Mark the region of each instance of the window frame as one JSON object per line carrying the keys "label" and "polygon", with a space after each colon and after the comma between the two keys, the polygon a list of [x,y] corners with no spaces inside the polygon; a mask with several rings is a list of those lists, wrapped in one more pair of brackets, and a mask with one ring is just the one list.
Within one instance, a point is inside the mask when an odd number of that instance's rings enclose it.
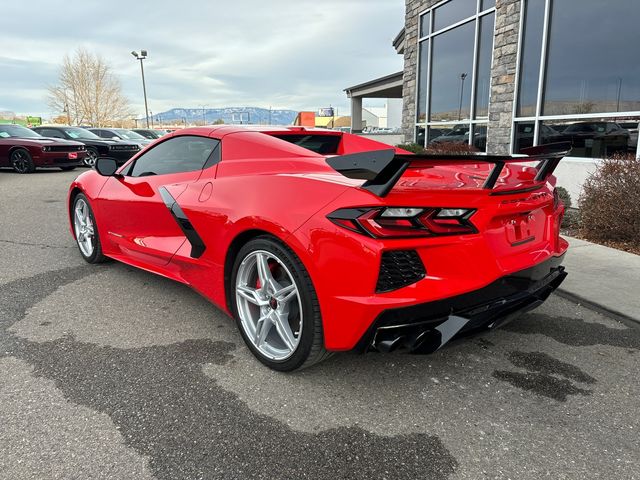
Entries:
{"label": "window frame", "polygon": [[[482,10],[482,0],[476,0],[476,10],[474,14],[445,27],[433,32],[435,19],[434,10],[454,0],[443,0],[426,9],[419,12],[417,16],[416,65],[416,85],[413,116],[413,140],[417,143],[417,130],[424,127],[424,148],[429,144],[429,127],[450,126],[461,124],[469,125],[469,132],[475,131],[475,125],[483,125],[488,126],[489,118],[476,119],[476,106],[478,63],[480,39],[480,28],[481,18],[494,13],[494,37],[497,23],[495,6]],[[470,22],[474,22],[474,36],[472,69],[470,73],[471,81],[471,90],[469,110],[469,119],[462,119],[458,121],[431,121],[431,102],[433,51],[433,43],[432,39],[438,36]],[[418,106],[420,86],[419,82],[420,68],[420,47],[423,42],[427,42],[428,56],[428,63],[426,71],[425,121],[419,121],[418,116],[419,104]],[[429,31],[428,35],[422,35],[421,28],[423,15],[429,15]],[[491,62],[490,71],[492,70],[494,57],[494,44],[491,48]],[[487,112],[490,112],[491,96],[490,94],[487,105]],[[470,134],[468,144],[473,146],[473,135]],[[489,83],[489,92],[491,92],[492,79],[490,74]]]}
{"label": "window frame", "polygon": [[518,154],[515,150],[517,139],[517,123],[534,122],[533,146],[539,145],[541,127],[545,121],[577,121],[594,119],[609,120],[614,121],[619,119],[623,120],[627,118],[631,120],[640,116],[640,111],[621,112],[551,115],[543,115],[542,111],[544,103],[545,85],[549,45],[549,35],[553,0],[544,0],[544,14],[540,63],[535,110],[535,116],[517,116],[517,110],[520,92],[520,83],[523,49],[526,4],[531,0],[522,0],[520,12],[518,40],[518,48],[516,58],[516,67],[512,122],[509,150],[512,154]]}
{"label": "window frame", "polygon": [[140,176],[132,176],[131,174],[137,162],[146,155],[153,151],[153,150],[169,141],[187,137],[191,137],[204,139],[216,142],[216,145],[203,164],[202,168],[198,170],[191,170],[158,174],[154,176],[160,177],[167,175],[172,175],[193,172],[201,172],[217,164],[221,161],[221,150],[222,140],[208,136],[189,134],[184,134],[180,135],[171,136],[158,142],[143,150],[140,155],[136,156],[134,160],[128,164],[126,166],[120,173],[124,176],[130,178],[145,178]]}

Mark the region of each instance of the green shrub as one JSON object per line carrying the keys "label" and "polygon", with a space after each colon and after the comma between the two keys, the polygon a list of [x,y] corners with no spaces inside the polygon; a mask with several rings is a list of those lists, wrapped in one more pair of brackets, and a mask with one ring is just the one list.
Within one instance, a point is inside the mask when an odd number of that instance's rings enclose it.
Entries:
{"label": "green shrub", "polygon": [[580,230],[585,238],[595,241],[603,241],[626,242],[640,246],[640,160],[630,155],[620,155],[605,160],[598,167],[594,173],[589,176],[583,187],[583,192],[579,200],[581,213]]}
{"label": "green shrub", "polygon": [[397,147],[406,150],[415,154],[419,154],[424,153],[425,149],[420,145],[416,143],[409,143],[407,144],[399,144],[395,146]]}
{"label": "green shrub", "polygon": [[556,189],[556,190],[560,199],[565,206],[567,210],[572,207],[572,200],[570,195],[566,188],[559,186]]}

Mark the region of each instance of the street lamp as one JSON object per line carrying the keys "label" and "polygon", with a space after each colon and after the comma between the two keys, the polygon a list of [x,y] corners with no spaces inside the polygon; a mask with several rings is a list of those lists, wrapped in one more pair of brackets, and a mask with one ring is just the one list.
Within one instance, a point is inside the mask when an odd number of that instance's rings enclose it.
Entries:
{"label": "street lamp", "polygon": [[461,82],[460,95],[459,106],[458,117],[458,121],[462,120],[461,119],[462,103],[463,101],[464,83],[467,76],[467,73],[462,73],[460,76]]}
{"label": "street lamp", "polygon": [[203,125],[203,126],[206,125],[206,113],[205,108],[208,106],[206,105],[200,105],[202,109]]}
{"label": "street lamp", "polygon": [[147,100],[146,88],[144,72],[143,64],[143,60],[147,58],[147,50],[141,50],[139,55],[137,51],[132,51],[131,53],[136,59],[140,61],[143,88],[144,100],[145,104],[146,122],[146,127],[149,128],[149,116]]}

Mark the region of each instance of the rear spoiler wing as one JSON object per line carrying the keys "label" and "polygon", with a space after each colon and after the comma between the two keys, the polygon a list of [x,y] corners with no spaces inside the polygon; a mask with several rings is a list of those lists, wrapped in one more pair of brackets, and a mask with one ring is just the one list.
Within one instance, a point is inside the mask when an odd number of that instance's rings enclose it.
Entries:
{"label": "rear spoiler wing", "polygon": [[396,154],[395,149],[361,152],[331,157],[326,160],[331,167],[347,178],[367,180],[361,187],[380,197],[385,197],[393,188],[407,169],[415,162],[427,162],[436,165],[446,165],[488,163],[495,165],[481,188],[492,190],[499,178],[505,165],[509,163],[517,163],[538,161],[535,182],[543,183],[551,176],[561,160],[571,151],[571,145],[568,141],[523,149],[523,156],[501,156],[478,154]]}

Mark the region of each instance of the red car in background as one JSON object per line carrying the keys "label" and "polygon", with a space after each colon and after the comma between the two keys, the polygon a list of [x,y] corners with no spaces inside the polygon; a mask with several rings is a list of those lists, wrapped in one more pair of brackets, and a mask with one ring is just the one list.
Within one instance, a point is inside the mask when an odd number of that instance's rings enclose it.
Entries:
{"label": "red car in background", "polygon": [[30,129],[19,125],[7,124],[0,124],[0,167],[12,167],[17,173],[32,173],[37,168],[50,168],[55,167],[65,170],[71,170],[82,165],[86,154],[86,148],[82,143],[52,138],[43,137]]}
{"label": "red car in background", "polygon": [[265,365],[284,372],[315,364],[332,351],[359,350],[433,352],[455,337],[496,326],[541,304],[567,276],[561,264],[568,243],[558,235],[564,208],[557,195],[552,174],[565,152],[566,145],[537,147],[530,157],[471,155],[414,155],[358,136],[340,132],[301,128],[219,126],[184,129],[163,137],[119,168],[112,159],[100,158],[94,170],[82,174],[70,187],[68,200],[71,228],[83,258],[92,264],[111,258],[190,285],[234,318],[249,349]]}

